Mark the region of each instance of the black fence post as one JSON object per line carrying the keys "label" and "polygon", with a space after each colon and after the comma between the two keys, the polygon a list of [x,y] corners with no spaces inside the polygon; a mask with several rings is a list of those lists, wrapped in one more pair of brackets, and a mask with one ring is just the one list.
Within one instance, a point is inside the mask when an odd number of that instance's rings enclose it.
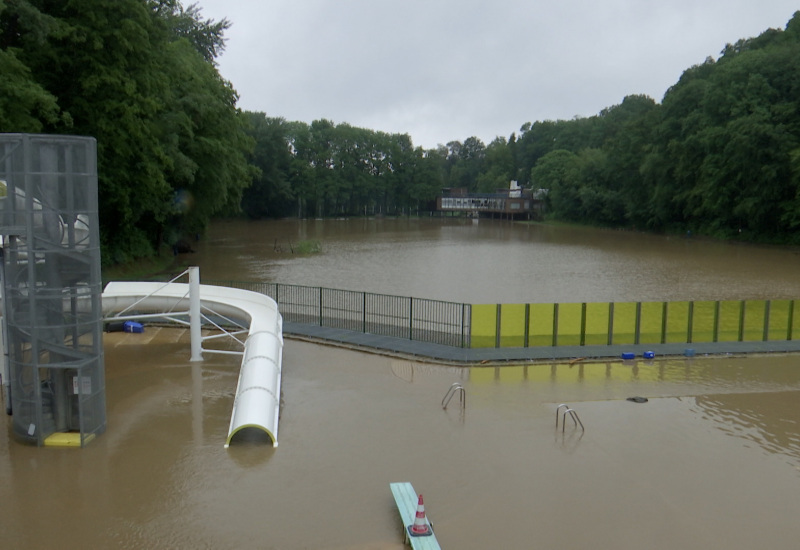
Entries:
{"label": "black fence post", "polygon": [[413,340],[413,314],[414,316],[413,309],[413,297],[409,297],[409,340]]}
{"label": "black fence post", "polygon": [[502,308],[502,304],[496,304],[496,330],[495,347],[500,349],[501,345],[501,332],[502,328],[501,326]]}
{"label": "black fence post", "polygon": [[580,333],[580,345],[585,347],[586,343],[586,339],[585,335],[586,331],[587,304],[584,301],[581,305],[581,310]]}
{"label": "black fence post", "polygon": [[558,346],[558,314],[559,304],[555,302],[553,312],[553,319],[552,342],[552,346]]}
{"label": "black fence post", "polygon": [[744,334],[745,312],[745,301],[741,299],[740,304],[739,326],[738,333],[738,341],[744,341]]}
{"label": "black fence post", "polygon": [[[461,315],[461,347],[464,348],[466,343],[466,317],[467,305],[462,302]],[[470,311],[471,314],[471,308]],[[471,327],[471,321],[470,324]]]}
{"label": "black fence post", "polygon": [[323,288],[319,286],[319,326],[323,326]]}
{"label": "black fence post", "polygon": [[525,307],[525,311],[524,334],[524,346],[525,348],[529,347],[530,320],[530,304],[526,302]]}

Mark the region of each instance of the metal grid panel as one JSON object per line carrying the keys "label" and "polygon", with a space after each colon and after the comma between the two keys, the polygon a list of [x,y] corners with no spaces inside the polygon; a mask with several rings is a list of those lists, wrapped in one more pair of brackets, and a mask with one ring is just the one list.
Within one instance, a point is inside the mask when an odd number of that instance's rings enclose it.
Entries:
{"label": "metal grid panel", "polygon": [[344,290],[320,288],[320,304],[321,312],[320,325],[333,328],[364,332],[364,315],[365,293]]}
{"label": "metal grid panel", "polygon": [[282,285],[276,285],[275,295],[271,295],[278,305],[282,314],[284,321],[308,324],[321,324],[322,313],[321,312],[321,294],[320,289],[313,287],[309,287],[294,285]]}
{"label": "metal grid panel", "polygon": [[365,324],[363,332],[399,338],[413,338],[411,327],[411,308],[413,298],[376,294],[365,294]]}
{"label": "metal grid panel", "polygon": [[423,299],[414,299],[412,305],[412,339],[458,347],[469,347],[468,335],[469,335],[468,319],[469,307],[465,304]]}
{"label": "metal grid panel", "polygon": [[81,443],[105,430],[105,393],[102,344],[100,256],[95,139],[82,137],[0,134],[0,177],[5,193],[1,206],[0,231],[3,235],[3,262],[4,318],[6,324],[14,434],[41,445],[49,435],[58,432],[79,432]]}

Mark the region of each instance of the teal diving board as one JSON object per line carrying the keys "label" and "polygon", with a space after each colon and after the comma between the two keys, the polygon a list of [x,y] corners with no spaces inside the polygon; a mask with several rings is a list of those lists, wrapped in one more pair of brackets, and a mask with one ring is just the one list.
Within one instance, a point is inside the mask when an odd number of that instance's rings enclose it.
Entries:
{"label": "teal diving board", "polygon": [[[416,517],[419,496],[409,482],[398,482],[389,484],[395,500],[402,520],[406,543],[410,544],[413,549],[418,550],[440,550],[439,544],[431,527],[431,535],[421,536],[413,536],[409,535],[408,527],[414,524]],[[426,517],[426,522],[431,526]]]}

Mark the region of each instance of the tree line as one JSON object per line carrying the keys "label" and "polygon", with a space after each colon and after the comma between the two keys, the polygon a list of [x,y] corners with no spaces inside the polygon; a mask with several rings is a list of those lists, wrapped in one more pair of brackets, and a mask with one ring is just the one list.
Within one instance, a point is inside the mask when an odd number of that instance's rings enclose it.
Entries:
{"label": "tree line", "polygon": [[726,45],[719,57],[687,69],[659,103],[648,97],[634,94],[592,117],[523,123],[519,131],[486,144],[475,136],[429,149],[414,146],[409,134],[391,134],[323,119],[305,123],[238,109],[236,89],[218,74],[215,58],[224,50],[228,21],[205,20],[196,5],[184,7],[179,0],[0,0],[0,131],[88,135],[97,137],[101,227],[104,260],[113,263],[145,256],[188,235],[202,233],[211,218],[242,213],[253,218],[297,216],[412,215],[429,211],[443,188],[464,188],[473,192],[493,193],[517,179],[524,187],[549,189],[547,211],[556,219],[613,227],[629,227],[662,232],[684,232],[767,242],[796,243],[800,214],[800,11],[782,29],[769,29],[759,36]]}

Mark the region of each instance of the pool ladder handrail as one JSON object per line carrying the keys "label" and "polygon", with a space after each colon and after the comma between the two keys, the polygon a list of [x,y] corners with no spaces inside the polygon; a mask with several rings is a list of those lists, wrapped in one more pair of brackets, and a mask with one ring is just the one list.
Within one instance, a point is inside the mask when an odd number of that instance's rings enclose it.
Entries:
{"label": "pool ladder handrail", "polygon": [[465,390],[459,381],[451,385],[447,392],[442,400],[442,407],[446,410],[447,406],[455,393],[459,393],[460,401],[462,410],[465,410],[466,402],[466,395]]}
{"label": "pool ladder handrail", "polygon": [[585,429],[576,411],[566,404],[561,403],[563,404],[559,404],[556,410],[556,424],[555,426],[557,430],[559,422],[559,412],[562,407],[566,409],[563,412],[561,421],[562,427],[562,434],[565,430],[565,423],[567,414],[569,414],[572,419],[577,429],[579,424],[583,432],[585,432]]}

